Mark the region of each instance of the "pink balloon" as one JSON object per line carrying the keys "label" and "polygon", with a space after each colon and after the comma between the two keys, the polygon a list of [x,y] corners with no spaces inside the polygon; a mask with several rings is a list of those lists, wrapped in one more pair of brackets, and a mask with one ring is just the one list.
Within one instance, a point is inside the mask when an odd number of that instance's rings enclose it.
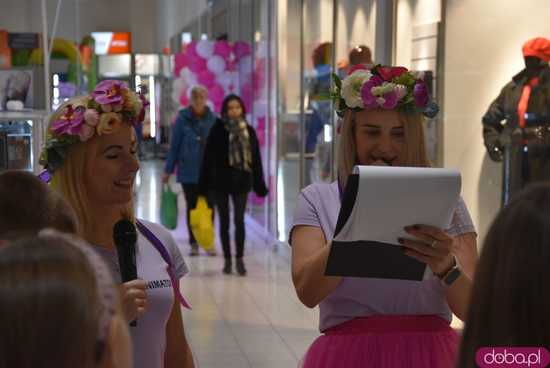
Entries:
{"label": "pink balloon", "polygon": [[222,103],[223,102],[216,102],[214,103],[215,111],[220,113],[221,115]]}
{"label": "pink balloon", "polygon": [[175,75],[176,77],[179,76],[181,69],[185,68],[187,65],[187,56],[183,53],[177,53],[175,56]]}
{"label": "pink balloon", "polygon": [[202,72],[198,73],[198,75],[197,79],[199,83],[200,84],[208,88],[209,90],[215,83],[215,75],[209,71],[207,70],[203,70]]}
{"label": "pink balloon", "polygon": [[195,57],[190,57],[188,60],[188,66],[191,71],[195,74],[199,74],[202,72],[206,71],[207,67],[207,65],[206,60],[201,58],[197,56],[193,56]]}
{"label": "pink balloon", "polygon": [[216,84],[209,89],[209,96],[211,100],[215,103],[219,102],[220,103],[222,102],[225,96],[225,93],[224,88],[217,84]]}
{"label": "pink balloon", "polygon": [[240,96],[244,103],[247,111],[250,111],[253,101],[253,94],[251,85],[247,83],[247,84],[242,85],[240,89]]}
{"label": "pink balloon", "polygon": [[263,117],[258,117],[257,120],[256,130],[259,131],[264,131],[265,129],[266,124],[266,120],[265,116],[261,116]]}
{"label": "pink balloon", "polygon": [[233,60],[231,60],[226,63],[226,70],[229,71],[235,71],[237,67],[237,63]]}
{"label": "pink balloon", "polygon": [[220,56],[218,55],[213,55],[207,62],[207,66],[208,70],[217,75],[219,75],[224,72],[224,71],[226,67],[226,63],[224,59]]}
{"label": "pink balloon", "polygon": [[251,202],[255,205],[260,205],[264,204],[265,200],[265,198],[259,197],[256,194],[252,193],[251,196]]}
{"label": "pink balloon", "polygon": [[256,131],[259,144],[260,147],[263,147],[265,143],[265,138],[264,134],[260,134],[264,132],[262,132],[259,130]]}
{"label": "pink balloon", "polygon": [[254,77],[254,92],[257,94],[259,94],[264,86],[265,84],[265,74],[263,73],[256,73]]}
{"label": "pink balloon", "polygon": [[232,49],[230,45],[227,41],[216,41],[214,47],[214,54],[222,57],[227,60],[230,56]]}
{"label": "pink balloon", "polygon": [[243,57],[251,54],[251,47],[249,43],[241,41],[236,41],[233,47],[233,51],[237,60],[238,60]]}
{"label": "pink balloon", "polygon": [[196,41],[191,41],[185,48],[185,53],[189,56],[193,56],[191,55],[198,56],[197,52],[196,51]]}

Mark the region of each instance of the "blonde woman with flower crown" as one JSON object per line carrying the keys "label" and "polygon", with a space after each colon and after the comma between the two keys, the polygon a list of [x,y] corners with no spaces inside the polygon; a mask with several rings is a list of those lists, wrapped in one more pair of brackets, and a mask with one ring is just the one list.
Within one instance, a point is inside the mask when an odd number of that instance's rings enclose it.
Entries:
{"label": "blonde woman with flower crown", "polygon": [[194,367],[192,355],[184,334],[180,304],[187,305],[180,292],[179,279],[188,271],[185,263],[171,235],[159,225],[136,219],[134,213],[133,190],[134,181],[139,165],[136,155],[136,140],[134,125],[142,123],[147,102],[142,96],[130,91],[124,82],[110,80],[99,83],[91,95],[74,98],[63,104],[51,117],[45,146],[40,160],[51,177],[52,187],[63,195],[75,210],[79,223],[79,233],[106,261],[116,279],[120,282],[120,274],[112,227],[123,218],[135,223],[139,231],[136,246],[136,262],[138,279],[120,284],[120,289],[125,316],[128,321],[137,320],[137,325],[130,328],[134,349],[134,368]]}
{"label": "blonde woman with flower crown", "polygon": [[411,240],[400,240],[404,254],[428,265],[432,272],[431,277],[421,282],[401,280],[325,276],[325,268],[347,178],[355,165],[379,165],[424,167],[429,166],[425,150],[423,126],[423,115],[433,117],[437,112],[437,105],[429,100],[426,85],[412,73],[401,67],[369,67],[360,65],[351,69],[348,77],[338,83],[334,96],[337,111],[344,116],[339,151],[339,180],[331,184],[313,184],[303,190],[299,197],[290,238],[292,249],[292,277],[299,299],[309,308],[320,306],[320,331],[324,334],[312,344],[303,361],[304,368],[349,368],[353,367],[398,368],[453,368],[459,339],[458,335],[450,326],[452,313],[464,320],[477,255],[475,230],[465,204],[460,200],[450,229],[440,229],[420,224],[412,224],[406,230]]}

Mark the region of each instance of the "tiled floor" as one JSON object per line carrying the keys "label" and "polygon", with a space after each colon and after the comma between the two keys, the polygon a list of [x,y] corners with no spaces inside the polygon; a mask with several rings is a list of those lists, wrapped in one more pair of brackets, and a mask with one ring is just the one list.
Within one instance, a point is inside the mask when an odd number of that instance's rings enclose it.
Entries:
{"label": "tiled floor", "polygon": [[[184,257],[192,272],[182,280],[182,289],[193,307],[193,311],[184,311],[184,324],[198,367],[245,368],[296,367],[309,345],[317,336],[318,311],[307,309],[297,299],[290,276],[289,250],[284,246],[276,246],[255,234],[247,226],[246,262],[249,273],[248,277],[228,276],[222,275],[221,270],[223,261],[222,257]],[[143,162],[139,180],[137,207],[138,217],[158,222],[158,211],[160,200],[162,166],[160,162]],[[186,256],[188,252],[186,228],[183,223],[184,217],[180,216],[179,227],[172,233]],[[179,187],[174,184],[172,189],[180,191]],[[180,195],[181,208],[185,205]]]}

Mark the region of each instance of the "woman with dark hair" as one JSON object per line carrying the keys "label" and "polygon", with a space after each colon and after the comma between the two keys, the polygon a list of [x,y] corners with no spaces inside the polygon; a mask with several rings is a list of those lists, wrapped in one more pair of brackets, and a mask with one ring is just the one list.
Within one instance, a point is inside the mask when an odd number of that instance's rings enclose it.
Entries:
{"label": "woman with dark hair", "polygon": [[550,257],[550,184],[538,184],[530,187],[516,196],[508,206],[502,209],[492,224],[484,243],[475,276],[473,289],[465,326],[458,367],[476,367],[476,351],[482,347],[505,346],[520,346],[547,347],[550,340],[550,297],[548,297],[548,288],[550,284],[550,275],[548,268]]}
{"label": "woman with dark hair", "polygon": [[236,267],[238,274],[242,276],[246,275],[246,269],[243,261],[245,237],[245,230],[244,217],[248,194],[252,190],[259,196],[264,197],[269,193],[264,180],[258,140],[254,128],[247,123],[245,119],[246,112],[244,104],[239,96],[232,94],[224,99],[221,112],[221,119],[217,119],[209,134],[206,145],[199,185],[199,190],[203,193],[213,192],[220,219],[220,236],[222,243],[225,260],[223,271],[226,275],[232,273],[231,250],[229,236],[229,196],[233,201],[235,229],[236,257]]}

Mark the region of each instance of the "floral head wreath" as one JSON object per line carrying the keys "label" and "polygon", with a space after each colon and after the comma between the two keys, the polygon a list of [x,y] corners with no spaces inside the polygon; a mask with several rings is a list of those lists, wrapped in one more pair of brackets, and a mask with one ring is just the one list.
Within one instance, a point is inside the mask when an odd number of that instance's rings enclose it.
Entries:
{"label": "floral head wreath", "polygon": [[380,108],[390,110],[395,110],[406,113],[421,113],[430,118],[435,117],[439,111],[438,105],[430,99],[427,86],[416,74],[403,67],[386,67],[378,65],[371,68],[361,64],[353,67],[346,78],[342,80],[334,73],[335,90],[331,95],[338,115],[343,116],[346,109],[351,109],[356,111],[365,109],[370,110]]}
{"label": "floral head wreath", "polygon": [[65,158],[68,147],[76,143],[88,141],[91,137],[115,133],[124,121],[136,126],[143,122],[145,115],[145,108],[150,104],[142,94],[137,94],[130,90],[125,82],[114,80],[105,80],[98,84],[90,96],[86,97],[87,101],[82,104],[76,104],[70,103],[63,106],[61,111],[56,112],[56,120],[52,121],[47,133],[46,142],[40,157],[40,162],[51,175],[61,167]]}

